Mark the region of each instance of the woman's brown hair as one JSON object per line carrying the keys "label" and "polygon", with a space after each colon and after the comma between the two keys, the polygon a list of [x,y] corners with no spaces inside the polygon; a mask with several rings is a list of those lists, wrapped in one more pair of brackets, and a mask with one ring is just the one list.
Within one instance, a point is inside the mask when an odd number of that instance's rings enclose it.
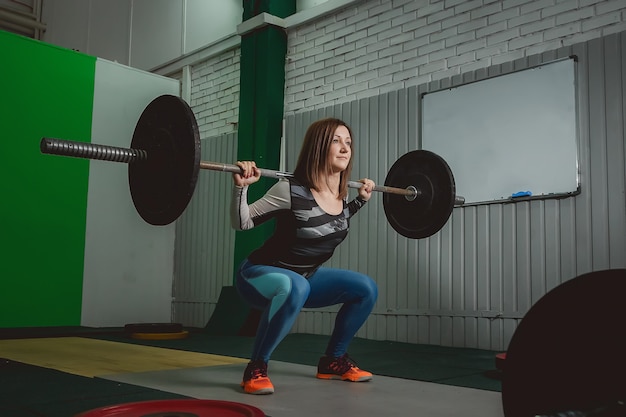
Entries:
{"label": "woman's brown hair", "polygon": [[[335,118],[327,118],[316,121],[310,125],[305,134],[304,141],[301,148],[296,167],[294,171],[294,176],[305,186],[319,191],[321,183],[332,171],[332,163],[328,157],[336,129],[340,126],[346,127],[352,139],[352,132],[349,126],[344,122]],[[352,162],[353,158],[351,157],[347,167],[340,175],[339,193],[339,197],[343,199],[348,195],[348,183],[352,168]]]}

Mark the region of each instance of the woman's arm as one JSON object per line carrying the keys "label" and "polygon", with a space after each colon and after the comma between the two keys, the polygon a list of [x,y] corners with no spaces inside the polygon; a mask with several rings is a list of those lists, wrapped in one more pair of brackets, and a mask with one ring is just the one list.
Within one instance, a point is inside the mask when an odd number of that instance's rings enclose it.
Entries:
{"label": "woman's arm", "polygon": [[371,196],[372,191],[375,187],[375,183],[371,180],[366,178],[364,178],[358,181],[364,184],[359,188],[358,192],[358,196],[353,200],[348,203],[349,213],[350,217],[355,214],[362,207],[367,203]]}
{"label": "woman's arm", "polygon": [[231,225],[236,230],[248,230],[262,223],[275,215],[276,211],[290,209],[291,205],[289,180],[281,179],[269,189],[263,197],[249,205],[247,202],[247,196],[248,186],[234,186],[231,201],[231,207],[230,211],[231,217]]}

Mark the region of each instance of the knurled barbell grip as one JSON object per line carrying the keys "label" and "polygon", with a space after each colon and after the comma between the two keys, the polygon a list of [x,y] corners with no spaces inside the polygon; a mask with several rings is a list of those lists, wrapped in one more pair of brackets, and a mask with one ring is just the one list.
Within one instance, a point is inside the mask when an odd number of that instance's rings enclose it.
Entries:
{"label": "knurled barbell grip", "polygon": [[63,140],[59,139],[44,137],[40,143],[40,148],[42,153],[59,155],[73,157],[124,163],[131,163],[140,160],[146,160],[148,156],[146,151],[142,150],[110,146],[83,142]]}

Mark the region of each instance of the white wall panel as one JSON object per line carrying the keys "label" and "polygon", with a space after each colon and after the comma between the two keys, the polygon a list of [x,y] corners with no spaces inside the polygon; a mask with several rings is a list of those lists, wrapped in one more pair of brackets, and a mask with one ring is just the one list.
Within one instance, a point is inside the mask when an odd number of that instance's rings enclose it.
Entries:
{"label": "white wall panel", "polygon": [[227,36],[235,34],[237,25],[242,21],[243,7],[241,1],[236,0],[44,0],[43,5],[42,19],[48,28],[41,38],[46,42],[72,49],[144,70],[155,68],[191,52],[218,43]]}
{"label": "white wall panel", "polygon": [[[126,165],[95,160],[90,162],[83,290],[81,325],[98,327],[117,326],[138,322],[170,322],[171,314],[174,238],[175,224],[157,227],[145,223],[135,210],[128,186],[128,170]],[[179,82],[107,61],[98,59],[96,63],[92,131],[92,143],[129,148],[136,123],[145,107],[155,98],[163,94],[179,95]]]}
{"label": "white wall panel", "polygon": [[216,42],[223,38],[236,32],[236,26],[241,23],[243,12],[242,0],[185,0],[185,35],[184,53],[189,53],[211,43]]}
{"label": "white wall panel", "polygon": [[146,70],[179,57],[183,54],[184,40],[184,0],[133,0],[132,7],[131,37],[130,42],[131,58],[129,65]]}
{"label": "white wall panel", "polygon": [[[78,0],[47,0],[43,2],[42,15],[43,22],[46,23],[48,28],[42,37],[43,41],[69,49],[76,50],[85,53],[95,55],[90,51],[89,44],[89,19],[90,1]],[[108,58],[102,54],[101,58]]]}
{"label": "white wall panel", "polygon": [[89,18],[88,41],[88,53],[102,57],[108,60],[128,65],[130,61],[131,12],[132,10],[131,5],[128,0],[109,0],[105,1],[96,1],[90,2]]}

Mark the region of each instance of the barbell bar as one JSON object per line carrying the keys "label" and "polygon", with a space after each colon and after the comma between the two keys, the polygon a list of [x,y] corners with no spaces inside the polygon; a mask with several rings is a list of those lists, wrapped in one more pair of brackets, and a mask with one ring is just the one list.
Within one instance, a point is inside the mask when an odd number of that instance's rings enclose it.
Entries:
{"label": "barbell bar", "polygon": [[[130,148],[126,148],[46,137],[41,139],[40,146],[41,153],[113,162],[127,163],[130,190],[134,205],[140,215],[147,223],[155,225],[166,225],[176,220],[186,208],[195,190],[199,169],[233,173],[240,173],[241,169],[236,165],[200,160],[200,141],[196,119],[191,109],[185,101],[176,96],[164,95],[156,98],[144,109],[135,128]],[[396,231],[409,238],[424,238],[436,233],[447,221],[454,207],[464,203],[464,198],[456,195],[453,175],[447,163],[439,156],[429,151],[415,150],[404,155],[394,163],[385,180],[385,185],[376,185],[374,191],[384,193],[383,204],[389,222]],[[292,173],[260,168],[261,176],[279,179],[293,177]],[[362,183],[355,181],[348,181],[349,188],[360,188]]]}
{"label": "barbell bar", "polygon": [[[411,186],[403,189],[394,187],[376,185],[373,189],[373,191],[403,195],[407,200],[412,201],[419,195],[419,191]],[[230,164],[202,161],[200,163],[200,168],[205,169],[233,173],[241,173],[241,170],[239,166]],[[262,168],[259,168],[261,176],[277,179],[288,178],[293,178],[293,173],[285,172]],[[363,185],[361,182],[355,181],[349,181],[347,185],[351,188],[358,189]]]}
{"label": "barbell bar", "polygon": [[[107,161],[111,162],[132,163],[136,161],[148,159],[148,153],[144,150],[139,149],[125,148],[52,138],[48,137],[44,137],[41,141],[40,146],[42,153],[53,154],[86,159]],[[390,193],[404,196],[407,200],[412,201],[421,193],[411,185],[404,189],[394,187],[377,185],[372,189],[377,192]],[[200,161],[199,168],[214,171],[233,173],[242,173],[241,169],[238,165],[218,162],[204,161]],[[277,179],[293,178],[293,173],[275,170],[263,168],[259,168],[260,176]],[[348,187],[357,189],[364,185],[359,181],[348,181]]]}
{"label": "barbell bar", "polygon": [[[410,185],[405,188],[400,188],[383,185],[376,185],[372,190],[377,192],[393,194],[404,196],[408,201],[412,201],[419,197],[421,192],[411,185]],[[233,173],[243,173],[238,165],[215,162],[201,161],[200,164],[200,168],[209,170]],[[280,171],[263,168],[259,168],[262,177],[267,177],[276,179],[289,178],[293,178],[293,174],[289,172]],[[348,181],[347,187],[351,188],[358,189],[364,184],[358,181]],[[463,205],[465,201],[464,197],[460,196],[455,196],[455,206]]]}

